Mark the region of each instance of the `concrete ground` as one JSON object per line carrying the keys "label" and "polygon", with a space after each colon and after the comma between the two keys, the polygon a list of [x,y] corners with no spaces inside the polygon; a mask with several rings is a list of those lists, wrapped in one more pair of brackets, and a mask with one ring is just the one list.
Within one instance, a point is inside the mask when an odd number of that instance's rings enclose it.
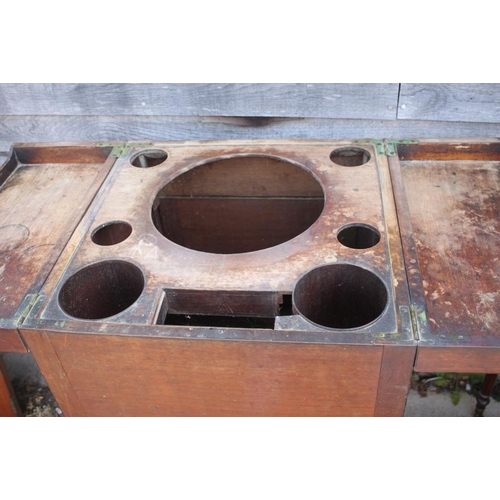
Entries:
{"label": "concrete ground", "polygon": [[[423,397],[415,390],[410,389],[404,417],[473,417],[476,402],[474,397],[462,390],[460,400],[457,406],[453,405],[449,392],[440,390],[434,387],[427,390],[427,396]],[[18,381],[15,385],[16,389],[23,386],[24,381],[33,389],[33,387],[47,388],[47,385],[31,355],[27,354],[4,354],[4,360],[11,379]],[[44,397],[30,398],[30,411],[33,416],[60,416],[60,410],[55,402],[40,389],[34,389],[42,392]],[[484,417],[500,417],[500,402],[492,400],[484,412]],[[38,405],[43,407],[37,408]]]}

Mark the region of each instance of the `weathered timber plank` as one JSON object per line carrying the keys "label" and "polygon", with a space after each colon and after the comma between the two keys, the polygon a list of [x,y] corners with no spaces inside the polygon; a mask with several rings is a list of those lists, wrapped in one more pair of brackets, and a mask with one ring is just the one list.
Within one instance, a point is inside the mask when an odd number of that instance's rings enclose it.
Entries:
{"label": "weathered timber plank", "polygon": [[0,114],[13,115],[149,115],[230,116],[274,116],[395,119],[399,84],[221,84],[1,84],[0,89]]}
{"label": "weathered timber plank", "polygon": [[479,122],[500,123],[500,84],[402,84],[400,95],[397,119]]}
{"label": "weathered timber plank", "polygon": [[115,117],[109,116],[90,117],[74,116],[0,116],[0,151],[7,151],[12,142],[56,142],[79,141],[146,140],[156,141],[175,140],[265,139],[279,139],[283,138],[298,139],[391,138],[441,138],[464,137],[500,137],[500,123],[483,123],[449,122],[444,128],[442,122],[431,121],[389,120],[341,120],[310,118],[268,118],[250,117],[242,118],[214,117],[174,117],[160,116],[154,117],[132,116]]}

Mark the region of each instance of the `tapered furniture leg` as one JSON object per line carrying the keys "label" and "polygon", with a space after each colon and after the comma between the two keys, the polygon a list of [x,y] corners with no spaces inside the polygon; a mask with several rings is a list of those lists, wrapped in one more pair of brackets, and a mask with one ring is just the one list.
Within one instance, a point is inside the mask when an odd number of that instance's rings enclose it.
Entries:
{"label": "tapered furniture leg", "polygon": [[475,411],[475,416],[479,417],[483,416],[486,406],[489,404],[490,400],[491,393],[497,378],[497,374],[487,374],[484,381],[482,386],[477,396],[477,401]]}

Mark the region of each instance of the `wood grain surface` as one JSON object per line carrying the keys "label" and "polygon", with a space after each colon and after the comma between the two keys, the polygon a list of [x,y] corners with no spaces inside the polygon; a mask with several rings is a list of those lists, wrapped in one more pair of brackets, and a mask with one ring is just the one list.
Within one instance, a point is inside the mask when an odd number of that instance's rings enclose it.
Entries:
{"label": "wood grain surface", "polygon": [[472,373],[500,373],[500,348],[486,348],[461,346],[457,346],[433,347],[419,346],[414,370],[418,372],[439,372]]}
{"label": "wood grain surface", "polygon": [[396,117],[396,106],[399,84],[235,84],[220,84],[0,84],[0,115],[139,115],[152,117],[157,115],[222,116],[260,116],[392,119]]}
{"label": "wood grain surface", "polygon": [[40,286],[87,207],[87,204],[95,193],[103,179],[96,183],[104,166],[99,164],[88,164],[84,165],[57,163],[20,166],[0,188],[0,268],[4,287],[9,285],[9,293],[5,294],[0,302],[0,317],[5,318],[12,317],[25,297],[35,285],[40,272],[45,268],[45,273],[41,280]]}
{"label": "wood grain surface", "polygon": [[481,122],[500,123],[500,84],[442,84],[401,84],[398,112],[397,119]]}
{"label": "wood grain surface", "polygon": [[291,139],[396,138],[403,139],[416,138],[487,137],[500,137],[500,123],[448,122],[444,128],[443,123],[438,121],[412,120],[376,120],[313,118],[245,117],[127,116],[11,116],[2,115],[0,119],[0,151],[7,151],[13,142],[108,141],[142,140],[157,141],[243,139]]}
{"label": "wood grain surface", "polygon": [[402,168],[413,230],[417,246],[423,287],[428,310],[431,331],[430,338],[434,335],[455,336],[470,336],[472,343],[478,345],[482,343],[481,338],[500,336],[500,294],[498,286],[500,273],[499,249],[500,245],[500,176],[499,161],[473,161],[456,159],[447,161],[402,161]]}
{"label": "wood grain surface", "polygon": [[49,333],[22,331],[23,335],[47,379],[54,394],[65,414],[86,414],[90,416],[283,416],[366,416],[374,414],[383,346],[352,346],[167,339]]}

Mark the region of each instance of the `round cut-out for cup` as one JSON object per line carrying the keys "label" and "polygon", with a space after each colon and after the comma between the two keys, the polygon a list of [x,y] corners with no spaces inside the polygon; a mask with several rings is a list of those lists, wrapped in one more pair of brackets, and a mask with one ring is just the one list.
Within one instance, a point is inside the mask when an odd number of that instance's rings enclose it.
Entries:
{"label": "round cut-out for cup", "polygon": [[292,239],[304,232],[319,218],[324,206],[324,193],[319,181],[308,171],[292,163],[279,158],[264,156],[242,155],[215,160],[191,169],[177,177],[160,190],[153,204],[152,219],[159,232],[169,240],[188,249],[217,254],[234,254],[258,251],[279,245]]}
{"label": "round cut-out for cup", "polygon": [[371,157],[370,153],[366,150],[361,148],[353,147],[344,147],[334,150],[330,155],[331,161],[338,165],[342,166],[351,167],[360,166],[368,162]]}
{"label": "round cut-out for cup", "polygon": [[168,155],[165,151],[161,150],[146,150],[138,153],[133,156],[130,161],[133,166],[140,168],[148,168],[156,166],[161,164],[167,160]]}
{"label": "round cut-out for cup", "polygon": [[91,320],[107,318],[123,312],[133,304],[140,296],[144,288],[144,277],[142,271],[135,265],[125,261],[111,260],[92,264],[80,270],[66,280],[59,294],[59,304],[63,311],[73,317],[86,320]]}
{"label": "round cut-out for cup", "polygon": [[132,226],[125,222],[111,222],[103,225],[93,232],[91,238],[94,243],[101,246],[111,246],[120,243],[128,238],[132,232]]}
{"label": "round cut-out for cup", "polygon": [[342,227],[337,234],[338,241],[344,246],[355,249],[368,249],[378,244],[380,240],[380,233],[374,227],[364,224],[351,224]]}
{"label": "round cut-out for cup", "polygon": [[294,288],[293,295],[293,305],[296,311],[306,319],[318,326],[331,329],[350,329],[363,327],[377,320],[382,314],[386,307],[388,299],[388,292],[382,280],[372,272],[360,267],[348,264],[333,264],[315,268],[301,277]]}

